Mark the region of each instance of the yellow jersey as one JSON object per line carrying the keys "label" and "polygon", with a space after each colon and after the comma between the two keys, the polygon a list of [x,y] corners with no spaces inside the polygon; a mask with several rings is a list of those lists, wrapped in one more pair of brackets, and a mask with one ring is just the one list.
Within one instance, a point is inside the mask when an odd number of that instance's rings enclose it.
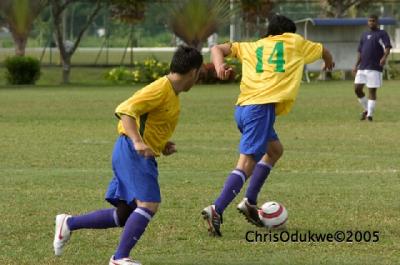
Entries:
{"label": "yellow jersey", "polygon": [[[144,143],[150,147],[157,157],[160,155],[165,145],[172,135],[177,124],[180,111],[180,103],[179,98],[176,94],[168,78],[164,76],[134,93],[132,97],[123,102],[116,108],[115,113],[118,118],[120,118],[122,114],[130,116],[136,119],[137,126]],[[125,130],[122,124],[122,120],[118,122],[118,134],[125,134]]]}
{"label": "yellow jersey", "polygon": [[272,103],[276,103],[276,115],[285,114],[290,111],[298,93],[298,89],[301,81],[304,65],[313,62],[322,57],[322,44],[313,42],[306,40],[300,35],[292,33],[285,33],[281,35],[270,36],[254,42],[233,42],[231,48],[231,56],[238,58],[242,63],[242,79],[240,85],[240,93],[236,105],[251,105]]}

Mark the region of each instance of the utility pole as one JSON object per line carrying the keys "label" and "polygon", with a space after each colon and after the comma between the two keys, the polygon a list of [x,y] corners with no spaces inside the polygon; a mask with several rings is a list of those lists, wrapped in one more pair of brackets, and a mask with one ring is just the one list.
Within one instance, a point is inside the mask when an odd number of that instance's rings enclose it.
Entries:
{"label": "utility pole", "polygon": [[234,5],[234,1],[236,0],[230,0],[230,9],[231,13],[230,20],[230,42],[234,42],[235,40],[235,18]]}

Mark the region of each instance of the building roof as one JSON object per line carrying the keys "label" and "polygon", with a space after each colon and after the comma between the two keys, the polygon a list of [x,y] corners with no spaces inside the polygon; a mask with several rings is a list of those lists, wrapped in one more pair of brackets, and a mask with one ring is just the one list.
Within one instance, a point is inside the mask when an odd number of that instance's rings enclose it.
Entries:
{"label": "building roof", "polygon": [[[367,25],[368,19],[369,18],[308,18],[296,21],[296,23],[301,23],[310,22],[315,26],[358,26]],[[397,23],[396,19],[389,17],[383,17],[379,18],[379,24],[382,25],[396,25]]]}

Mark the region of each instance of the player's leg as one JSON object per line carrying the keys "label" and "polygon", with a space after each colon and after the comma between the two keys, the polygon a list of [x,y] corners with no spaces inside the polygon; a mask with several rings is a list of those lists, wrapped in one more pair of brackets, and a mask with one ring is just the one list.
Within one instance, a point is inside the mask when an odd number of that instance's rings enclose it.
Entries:
{"label": "player's leg", "polygon": [[157,211],[159,206],[159,202],[146,202],[137,200],[137,207],[132,213],[127,220],[123,231],[121,237],[119,245],[114,255],[111,259],[109,264],[119,264],[118,262],[129,260],[129,255],[131,251],[144,233],[147,226]]}
{"label": "player's leg", "polygon": [[226,180],[223,188],[219,196],[214,203],[217,213],[222,214],[226,208],[239,193],[245,182],[247,178],[253,170],[256,163],[252,155],[240,154],[236,167],[230,174]]}
{"label": "player's leg", "polygon": [[358,70],[355,78],[354,91],[356,95],[359,102],[363,109],[363,111],[361,114],[360,120],[364,120],[366,119],[367,111],[367,105],[368,101],[363,90],[364,85],[367,81],[366,75],[364,70]]}
{"label": "player's leg", "polygon": [[255,165],[255,161],[252,155],[240,154],[238,162],[236,167],[230,174],[227,178],[225,182],[222,190],[219,196],[215,201],[213,205],[210,205],[203,209],[202,214],[204,219],[207,221],[209,234],[213,236],[221,236],[220,227],[223,221],[222,219],[222,215],[224,211],[227,207],[239,193],[245,182],[247,178],[248,174],[250,174]]}
{"label": "player's leg", "polygon": [[83,229],[102,229],[113,228],[119,226],[123,227],[130,214],[132,213],[133,209],[132,207],[121,201],[116,208],[103,209],[91,212],[86,214],[74,216],[69,215],[65,214],[56,215],[55,235],[53,243],[55,255],[61,255],[63,251],[64,246],[69,240],[71,236],[72,231]]}
{"label": "player's leg", "polygon": [[235,118],[238,128],[242,134],[240,145],[240,155],[236,167],[228,176],[225,181],[224,185],[220,194],[212,206],[210,205],[203,209],[202,214],[208,224],[210,235],[221,236],[220,229],[220,225],[222,222],[222,214],[227,207],[239,193],[249,175],[251,174],[257,161],[265,152],[265,148],[261,155],[258,153],[258,158],[253,157],[259,144],[253,142],[259,140],[254,133],[256,127],[257,121],[261,115],[256,115],[258,110],[256,105],[251,106],[237,106],[235,112]]}
{"label": "player's leg", "polygon": [[257,205],[257,198],[260,191],[271,171],[273,167],[283,154],[283,147],[279,139],[268,141],[267,155],[266,153],[262,158],[257,164],[250,179],[250,182],[246,192],[246,197],[248,201],[251,205]]}
{"label": "player's leg", "polygon": [[367,119],[368,121],[372,121],[373,120],[373,116],[375,109],[377,97],[377,88],[369,88],[369,95],[368,104]]}
{"label": "player's leg", "polygon": [[275,118],[275,108],[273,104],[267,104],[263,105],[258,105],[240,106],[236,108],[235,117],[238,127],[242,134],[239,147],[240,151],[240,155],[235,170],[232,171],[225,182],[224,186],[220,195],[215,202],[215,208],[217,213],[221,215],[226,208],[239,193],[246,180],[252,173],[257,162],[265,153],[266,145],[268,141],[268,134],[269,120],[273,119],[272,124]]}
{"label": "player's leg", "polygon": [[264,129],[264,134],[267,135],[267,142],[264,148],[266,154],[264,154],[255,167],[250,178],[250,182],[246,192],[245,198],[238,204],[237,208],[240,213],[242,213],[249,222],[257,226],[262,226],[262,222],[260,221],[258,213],[257,200],[258,195],[268,176],[274,164],[278,161],[281,156],[283,152],[283,148],[275,131],[273,127],[275,119],[275,112],[272,108],[266,115],[262,124]]}
{"label": "player's leg", "polygon": [[369,90],[369,95],[367,113],[367,117],[368,121],[372,121],[373,120],[373,116],[375,109],[377,97],[377,89],[382,86],[382,73],[378,71],[374,70],[368,70],[367,75],[367,84],[366,84]]}
{"label": "player's leg", "polygon": [[238,127],[242,134],[240,142],[240,156],[237,164],[235,170],[233,170],[226,180],[223,188],[219,196],[214,203],[215,209],[213,205],[207,207],[203,210],[203,214],[208,222],[211,233],[215,231],[217,235],[220,235],[218,222],[221,218],[222,214],[227,207],[239,193],[246,180],[252,173],[256,164],[266,152],[266,147],[268,140],[269,119],[272,123],[275,119],[275,106],[272,104],[266,104],[264,105],[254,105],[237,107],[235,113],[235,117]]}
{"label": "player's leg", "polygon": [[156,212],[161,201],[161,196],[158,181],[158,174],[157,163],[154,158],[146,158],[138,154],[135,150],[132,142],[127,136],[121,136],[117,142],[117,147],[113,155],[113,169],[115,177],[109,186],[106,196],[107,201],[115,205],[115,200],[124,200],[130,206],[134,205],[132,213],[126,219],[124,229],[121,236],[120,243],[109,264],[140,264],[129,259],[129,253],[144,232],[148,224]]}

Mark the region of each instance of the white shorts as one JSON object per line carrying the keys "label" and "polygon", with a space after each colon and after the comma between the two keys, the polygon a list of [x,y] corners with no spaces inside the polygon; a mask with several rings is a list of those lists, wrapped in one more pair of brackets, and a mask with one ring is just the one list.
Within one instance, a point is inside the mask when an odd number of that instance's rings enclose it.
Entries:
{"label": "white shorts", "polygon": [[382,86],[382,72],[381,72],[374,70],[358,70],[356,74],[355,80],[354,83],[357,84],[364,84],[369,88],[378,88]]}

